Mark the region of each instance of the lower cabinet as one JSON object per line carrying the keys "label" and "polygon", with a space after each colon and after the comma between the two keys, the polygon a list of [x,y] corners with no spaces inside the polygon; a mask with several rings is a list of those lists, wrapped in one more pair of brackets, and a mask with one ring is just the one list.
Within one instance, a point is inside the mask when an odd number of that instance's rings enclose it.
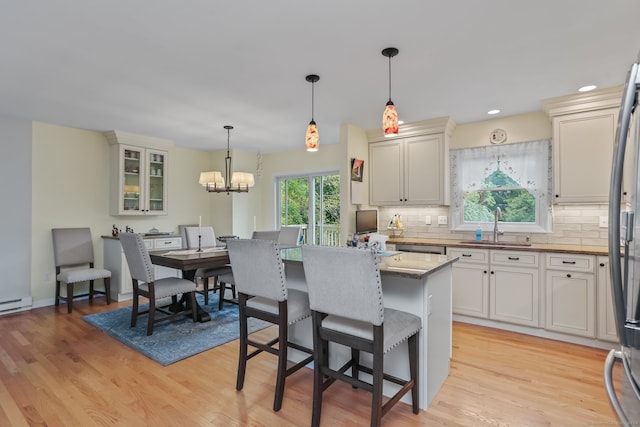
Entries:
{"label": "lower cabinet", "polygon": [[615,342],[619,342],[616,326],[614,306],[611,290],[610,281],[610,269],[609,258],[605,256],[599,256],[597,260],[597,339]]}
{"label": "lower cabinet", "polygon": [[[132,279],[122,247],[118,239],[110,238],[103,238],[104,244],[104,268],[112,271],[111,284],[111,297],[117,301],[127,300],[132,298]],[[164,238],[145,239],[145,244],[148,250],[171,249],[181,249],[182,243],[181,237],[168,237]],[[154,274],[156,279],[167,277],[181,277],[182,273],[178,270],[161,266],[154,266]]]}
{"label": "lower cabinet", "polygon": [[596,284],[594,270],[595,256],[588,255],[560,254],[551,253],[546,255],[546,317],[545,328],[549,330],[592,338],[596,338]]}
{"label": "lower cabinet", "polygon": [[483,318],[488,318],[489,314],[489,279],[488,275],[489,267],[489,250],[473,249],[447,248],[447,254],[453,257],[458,257],[458,261],[452,264],[452,313]]}
{"label": "lower cabinet", "polygon": [[447,253],[460,259],[452,265],[453,290],[452,301],[453,313],[535,327],[539,326],[539,266],[537,253],[498,250],[476,249],[448,248]]}

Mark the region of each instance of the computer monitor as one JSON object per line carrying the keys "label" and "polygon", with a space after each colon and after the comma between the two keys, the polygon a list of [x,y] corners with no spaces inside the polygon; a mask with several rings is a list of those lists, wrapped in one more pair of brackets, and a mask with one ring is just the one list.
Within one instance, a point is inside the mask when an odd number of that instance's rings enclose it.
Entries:
{"label": "computer monitor", "polygon": [[356,216],[356,234],[374,233],[378,231],[378,214],[377,210],[359,210],[355,212]]}

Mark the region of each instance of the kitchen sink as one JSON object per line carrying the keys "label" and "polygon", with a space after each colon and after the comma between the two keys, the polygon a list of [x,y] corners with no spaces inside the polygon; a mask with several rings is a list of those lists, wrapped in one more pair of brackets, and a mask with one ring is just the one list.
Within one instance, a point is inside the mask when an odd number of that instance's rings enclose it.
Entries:
{"label": "kitchen sink", "polygon": [[490,246],[511,247],[530,247],[532,243],[528,242],[501,242],[485,241],[465,240],[467,241],[462,241],[458,242],[466,245],[477,246]]}

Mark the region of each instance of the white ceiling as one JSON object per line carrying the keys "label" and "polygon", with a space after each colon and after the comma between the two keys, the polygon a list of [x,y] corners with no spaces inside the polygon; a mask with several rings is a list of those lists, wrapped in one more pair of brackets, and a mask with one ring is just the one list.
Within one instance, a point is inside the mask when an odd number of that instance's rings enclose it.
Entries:
{"label": "white ceiling", "polygon": [[[303,147],[305,128],[311,117],[311,84],[305,81],[306,74],[318,74],[321,80],[315,84],[315,116],[322,144],[338,143],[341,123],[350,123],[365,129],[378,128],[388,95],[388,60],[380,54],[383,47],[396,47],[401,51],[392,61],[392,96],[402,120],[409,122],[450,115],[458,124],[541,110],[541,99],[570,94],[585,84],[595,84],[602,88],[620,85],[640,48],[640,0],[484,0],[321,0],[314,2],[303,0],[117,0],[103,1],[55,0],[0,0],[0,115],[99,131],[118,130],[172,140],[177,146],[208,150],[226,148],[226,123],[236,127],[231,134],[231,147],[270,152]],[[486,111],[497,107],[503,111],[499,116],[487,116]]]}

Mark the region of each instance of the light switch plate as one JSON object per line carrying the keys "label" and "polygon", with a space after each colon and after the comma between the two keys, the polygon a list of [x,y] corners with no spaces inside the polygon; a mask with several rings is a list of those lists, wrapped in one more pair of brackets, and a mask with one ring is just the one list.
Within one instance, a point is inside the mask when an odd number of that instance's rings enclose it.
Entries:
{"label": "light switch plate", "polygon": [[607,228],[608,226],[608,217],[606,216],[600,216],[599,219],[599,227],[602,228]]}
{"label": "light switch plate", "polygon": [[438,224],[441,225],[447,225],[447,216],[438,216]]}
{"label": "light switch plate", "polygon": [[425,225],[431,225],[432,223],[431,217],[430,215],[426,215],[425,218]]}

